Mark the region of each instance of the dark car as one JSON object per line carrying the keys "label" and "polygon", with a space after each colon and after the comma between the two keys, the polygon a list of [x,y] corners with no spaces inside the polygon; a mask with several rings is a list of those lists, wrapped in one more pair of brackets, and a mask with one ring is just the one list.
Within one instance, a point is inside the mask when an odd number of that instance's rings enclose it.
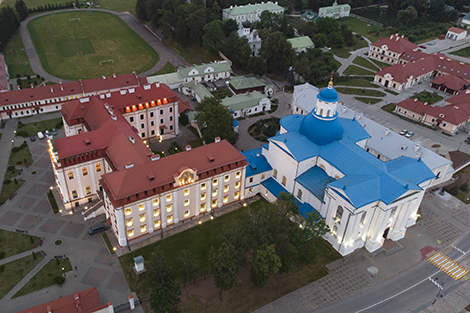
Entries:
{"label": "dark car", "polygon": [[419,48],[426,49],[427,49],[427,47],[423,45],[420,45]]}
{"label": "dark car", "polygon": [[30,136],[30,139],[32,142],[35,141],[35,136],[31,135],[33,136]]}
{"label": "dark car", "polygon": [[88,230],[89,235],[92,235],[100,233],[106,230],[106,226],[103,224],[98,224],[93,226]]}
{"label": "dark car", "polygon": [[55,136],[58,134],[55,128],[52,128],[52,135]]}

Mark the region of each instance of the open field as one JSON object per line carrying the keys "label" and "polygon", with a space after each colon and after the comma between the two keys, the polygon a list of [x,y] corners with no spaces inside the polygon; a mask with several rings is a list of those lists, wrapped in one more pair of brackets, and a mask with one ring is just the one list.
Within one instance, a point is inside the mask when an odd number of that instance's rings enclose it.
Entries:
{"label": "open field", "polygon": [[[335,86],[349,86],[362,87],[379,88],[379,86],[372,84],[370,79],[360,77],[356,78],[352,78],[346,79],[346,77],[344,76],[337,79],[339,80],[334,81]],[[327,83],[326,83],[318,87],[327,87]]]}
{"label": "open field", "polygon": [[21,77],[34,74],[30,65],[29,62],[20,33],[17,31],[12,37],[6,46],[3,52],[5,58],[5,62],[8,66],[10,78],[14,78],[18,75]]}
{"label": "open field", "polygon": [[355,38],[355,40],[356,44],[352,46],[344,46],[341,48],[335,48],[331,49],[331,52],[336,55],[342,58],[349,58],[351,50],[352,51],[354,51],[368,46],[367,42],[364,39],[360,38],[361,39]]}
{"label": "open field", "polygon": [[72,80],[96,78],[102,75],[107,75],[129,73],[133,71],[140,73],[153,67],[159,59],[157,52],[150,46],[118,17],[112,14],[100,12],[78,11],[80,12],[66,12],[46,15],[33,20],[27,24],[33,43],[41,61],[43,68],[49,73],[55,76]]}
{"label": "open field", "polygon": [[71,271],[72,267],[68,258],[58,260],[54,259],[51,259],[36,275],[32,277],[30,281],[25,284],[13,297],[13,298],[33,292],[56,284],[54,278],[57,276],[62,276],[62,274]]}
{"label": "open field", "polygon": [[357,100],[367,104],[375,104],[383,100],[381,99],[374,98],[360,97],[353,97]]}
{"label": "open field", "polygon": [[455,55],[456,55],[464,57],[469,57],[470,55],[470,47],[468,47],[452,52],[449,53]]}
{"label": "open field", "polygon": [[392,64],[385,63],[371,58],[368,58],[368,60],[374,63],[380,67],[381,69],[383,66],[388,67],[392,66]]}
{"label": "open field", "polygon": [[382,92],[383,91],[360,88],[352,88],[338,87],[340,88],[336,88],[338,92],[345,94],[351,94],[363,96],[382,97],[386,94]]}
{"label": "open field", "polygon": [[387,37],[393,34],[393,30],[384,28],[361,21],[352,17],[340,18],[339,23],[347,26],[354,32],[362,35],[367,38],[372,42],[377,41],[381,37]]}
{"label": "open field", "polygon": [[353,63],[367,68],[375,72],[379,70],[377,66],[374,64],[373,64],[367,59],[360,56],[357,56],[353,61]]}
{"label": "open field", "polygon": [[14,152],[13,149],[10,155],[9,163],[8,164],[13,166],[18,165],[25,165],[33,162],[32,156],[29,150],[29,148],[26,142],[25,140],[21,146],[15,146],[15,148],[20,149],[18,148],[22,147],[22,149]]}
{"label": "open field", "polygon": [[[309,265],[296,265],[293,270],[287,274],[277,274],[269,280],[268,285],[263,288],[254,287],[249,278],[249,266],[242,269],[239,275],[239,280],[234,288],[223,293],[224,301],[218,301],[217,290],[209,277],[205,280],[198,279],[198,283],[190,285],[191,299],[182,302],[183,312],[250,312],[270,302],[328,274],[325,265],[341,257],[326,241],[319,239],[317,244],[320,252]],[[185,249],[191,251],[198,265],[198,274],[207,273],[208,254],[211,247],[217,248],[219,244],[219,236],[231,221],[238,219],[244,222],[248,217],[247,211],[250,207],[256,209],[266,205],[265,201],[257,201],[248,206],[226,214],[177,234],[134,251],[119,258],[125,275],[131,289],[137,292],[140,299],[150,294],[151,284],[147,277],[147,273],[136,275],[132,269],[133,258],[139,255],[143,256],[147,263],[151,260],[153,251],[163,251],[166,260],[173,260],[177,257],[178,251]],[[168,262],[169,267],[175,270],[177,266],[172,262]]]}
{"label": "open field", "polygon": [[0,299],[2,298],[17,284],[38,264],[42,261],[43,257],[40,253],[36,253],[37,258],[35,259],[30,255],[3,265],[4,269],[0,273],[0,281],[2,282],[0,285]]}
{"label": "open field", "polygon": [[22,136],[26,138],[32,135],[36,136],[38,131],[39,132],[43,132],[46,130],[50,130],[54,128],[58,129],[62,127],[57,127],[62,124],[62,118],[53,118],[55,119],[44,120],[32,123],[22,124],[23,125],[18,125],[17,130],[17,136]]}
{"label": "open field", "polygon": [[2,258],[6,258],[38,247],[39,242],[40,238],[35,236],[8,231],[4,230],[0,230],[0,253],[4,252],[5,254]]}
{"label": "open field", "polygon": [[344,72],[344,75],[374,75],[374,72],[361,68],[355,65],[349,65]]}
{"label": "open field", "polygon": [[14,181],[12,181],[7,184],[5,184],[5,181],[3,184],[0,196],[0,205],[1,205],[7,201],[9,197],[19,189],[24,183],[18,180],[17,182],[19,182],[16,185]]}

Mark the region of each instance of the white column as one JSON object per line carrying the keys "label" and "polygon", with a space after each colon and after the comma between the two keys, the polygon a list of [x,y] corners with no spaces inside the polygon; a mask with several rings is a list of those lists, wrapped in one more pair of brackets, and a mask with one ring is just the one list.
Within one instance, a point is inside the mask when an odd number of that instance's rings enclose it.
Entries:
{"label": "white column", "polygon": [[167,208],[166,195],[164,194],[162,194],[160,198],[161,214],[161,224],[162,229],[166,227],[167,217]]}
{"label": "white column", "polygon": [[78,197],[80,198],[84,197],[85,191],[84,193],[83,187],[81,181],[82,177],[81,168],[82,167],[78,166],[73,169],[74,173],[74,177],[77,179],[78,187],[77,189],[78,193]]}
{"label": "white column", "polygon": [[153,210],[152,201],[149,199],[148,198],[146,202],[145,200],[145,204],[147,207],[147,216],[148,232],[151,233],[152,233],[154,229],[153,230],[154,225],[153,220]]}
{"label": "white column", "polygon": [[[240,179],[241,184],[240,185],[240,200],[244,200],[245,196],[245,186],[246,170],[246,166],[244,166],[244,167],[240,169],[241,174]],[[236,170],[235,174],[237,172]]]}
{"label": "white column", "polygon": [[178,223],[179,221],[178,215],[179,211],[177,200],[177,191],[178,190],[174,191],[172,195],[173,203],[173,221],[174,223]]}
{"label": "white column", "polygon": [[173,108],[173,113],[172,113],[174,117],[175,125],[175,135],[178,135],[179,133],[179,124],[178,107],[178,102],[176,102]]}
{"label": "white column", "polygon": [[196,200],[195,198],[196,211],[195,215],[198,216],[200,213],[200,189],[199,184],[200,183],[196,182],[195,190],[195,194]]}
{"label": "white column", "polygon": [[222,207],[223,205],[223,197],[224,195],[223,190],[225,181],[224,180],[224,173],[223,173],[219,176],[218,181],[218,208]]}
{"label": "white column", "polygon": [[[92,187],[91,185],[92,190],[92,194],[97,194],[97,186],[95,178],[95,173],[96,167],[93,163],[90,165],[91,169],[90,173],[92,180]],[[91,162],[93,162],[92,160]]]}
{"label": "white column", "polygon": [[120,246],[122,247],[127,246],[127,242],[126,235],[127,237],[124,221],[124,215],[125,209],[126,208],[122,207],[118,210],[119,209],[114,209],[114,211],[116,218],[117,227],[119,232],[118,237],[118,241]]}

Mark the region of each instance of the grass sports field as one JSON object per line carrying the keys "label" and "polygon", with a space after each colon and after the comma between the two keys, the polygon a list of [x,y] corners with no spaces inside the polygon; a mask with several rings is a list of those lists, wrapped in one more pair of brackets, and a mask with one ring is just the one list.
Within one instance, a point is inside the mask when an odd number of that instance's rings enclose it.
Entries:
{"label": "grass sports field", "polygon": [[121,74],[135,71],[139,73],[147,70],[153,67],[159,59],[158,53],[118,17],[108,13],[92,11],[75,11],[47,15],[34,19],[27,24],[35,48],[41,61],[42,66],[48,73],[61,78],[72,80],[95,78],[104,75]]}

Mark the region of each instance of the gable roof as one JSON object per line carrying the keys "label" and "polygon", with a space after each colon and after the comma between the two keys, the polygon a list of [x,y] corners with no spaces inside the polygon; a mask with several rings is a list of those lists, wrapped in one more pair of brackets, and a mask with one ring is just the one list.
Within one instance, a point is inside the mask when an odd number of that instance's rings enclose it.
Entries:
{"label": "gable roof", "polygon": [[415,113],[423,115],[426,113],[426,105],[416,99],[406,99],[396,104],[397,107],[401,107],[405,109],[409,110]]}
{"label": "gable roof", "polygon": [[469,85],[469,82],[466,81],[454,75],[441,75],[443,76],[438,76],[438,77],[431,81],[431,83],[438,85],[444,85],[448,88],[453,89],[451,90],[457,91],[462,89]]}
{"label": "gable roof", "polygon": [[380,47],[380,48],[384,45],[388,47],[388,50],[394,52],[399,53],[403,53],[407,49],[413,50],[414,49],[418,48],[418,46],[412,43],[402,36],[398,36],[398,34],[394,35],[392,35],[388,38],[384,38],[380,37],[378,41],[370,44],[373,46]]}
{"label": "gable roof", "polygon": [[302,36],[304,37],[300,37],[290,38],[286,40],[290,43],[291,43],[292,47],[294,50],[306,48],[314,47],[314,44],[312,40],[307,36]]}
{"label": "gable roof", "polygon": [[238,90],[251,88],[262,87],[266,86],[266,82],[262,80],[255,77],[237,76],[232,76],[230,80],[230,84],[234,89]]}
{"label": "gable roof", "polygon": [[448,32],[451,32],[459,34],[464,32],[466,33],[467,31],[463,29],[452,26],[452,28],[451,26],[448,30]]}
{"label": "gable roof", "polygon": [[257,91],[252,91],[254,92],[230,96],[232,97],[227,97],[221,100],[221,104],[235,111],[250,108],[259,105],[260,100],[267,98],[266,95],[262,94]]}
{"label": "gable roof", "polygon": [[281,10],[284,11],[284,8],[278,5],[276,1],[276,3],[270,1],[261,3],[250,4],[239,6],[232,6],[229,8],[223,9],[224,12],[226,12],[231,15],[236,15],[251,14],[259,12],[260,13],[266,10],[271,12],[273,11],[277,11]]}
{"label": "gable roof", "polygon": [[[179,66],[178,71],[183,78],[197,76],[201,76],[209,73],[205,73],[204,71],[208,68],[213,68],[214,71],[210,73],[212,73],[224,72],[228,71],[231,72],[231,68],[229,63],[226,61],[214,61],[216,62],[211,62],[207,64],[203,64],[190,66],[180,67]],[[199,73],[195,74],[190,74],[188,73],[192,70],[195,70]]]}

